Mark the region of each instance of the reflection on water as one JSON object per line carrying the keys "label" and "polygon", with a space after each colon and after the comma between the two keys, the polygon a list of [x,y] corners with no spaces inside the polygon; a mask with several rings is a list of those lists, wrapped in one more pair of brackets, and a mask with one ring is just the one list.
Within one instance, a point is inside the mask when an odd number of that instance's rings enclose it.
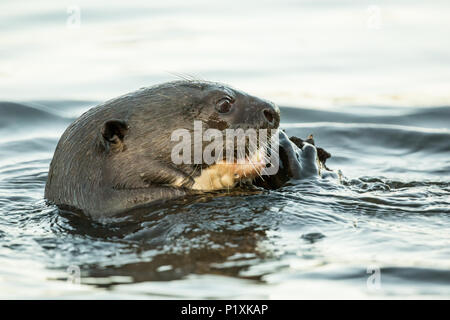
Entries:
{"label": "reflection on water", "polygon": [[[0,170],[0,248],[2,296],[18,296],[77,297],[90,294],[94,297],[187,297],[204,298],[257,297],[261,298],[324,297],[338,297],[343,291],[347,297],[395,295],[414,297],[421,295],[449,295],[450,281],[450,219],[449,143],[450,131],[448,127],[429,129],[450,108],[402,109],[403,117],[381,117],[378,124],[361,115],[300,109],[282,108],[282,115],[289,115],[289,122],[285,124],[289,135],[304,136],[312,132],[321,145],[335,155],[329,161],[329,167],[342,169],[346,177],[342,184],[326,180],[312,180],[286,186],[280,190],[242,194],[239,190],[227,195],[208,195],[197,198],[189,198],[137,211],[107,221],[93,222],[83,216],[59,210],[44,203],[43,194],[49,162],[59,134],[49,137],[40,137],[37,130],[33,138],[19,139],[33,124],[45,130],[51,125],[62,130],[73,118],[56,115],[48,108],[48,114],[25,105],[16,105],[23,115],[21,126],[1,142],[3,155]],[[373,290],[367,284],[369,268],[379,268],[382,275],[381,289]],[[67,267],[80,269],[81,285],[66,285]],[[8,120],[18,116],[7,112],[11,104],[0,104],[6,124],[0,128],[2,134],[9,130]],[[34,116],[33,121],[27,122],[27,109]],[[34,290],[23,292],[23,286],[32,286]],[[404,117],[410,119],[410,127],[403,123]]]}
{"label": "reflection on water", "polygon": [[[79,1],[81,20],[80,29],[66,28],[67,4],[46,0],[36,9],[21,1],[3,1],[0,5],[0,95],[0,183],[0,297],[85,298],[333,298],[450,296],[450,111],[448,95],[449,55],[441,37],[450,26],[439,18],[445,14],[446,2],[398,4],[378,0],[383,20],[379,31],[367,27],[367,6],[330,1],[280,2],[275,6],[268,2],[249,2],[212,7],[199,2],[129,3],[123,6]],[[72,120],[99,101],[144,86],[174,78],[165,71],[199,74],[204,78],[221,81],[292,107],[282,107],[282,125],[290,135],[304,137],[313,132],[317,143],[332,154],[326,165],[343,171],[345,178],[342,184],[326,180],[312,180],[286,186],[280,190],[252,194],[204,195],[137,211],[108,221],[95,222],[46,204],[43,197],[49,162],[60,135]],[[377,271],[382,278],[371,278]]]}

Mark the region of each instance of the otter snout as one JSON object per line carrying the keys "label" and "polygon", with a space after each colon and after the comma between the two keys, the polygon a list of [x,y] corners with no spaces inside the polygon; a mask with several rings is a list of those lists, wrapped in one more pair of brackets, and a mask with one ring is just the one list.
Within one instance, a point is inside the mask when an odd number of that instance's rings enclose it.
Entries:
{"label": "otter snout", "polygon": [[268,103],[264,103],[264,105],[260,114],[260,116],[264,124],[263,127],[274,129],[278,128],[280,121],[280,111],[278,107],[275,104],[267,102]]}

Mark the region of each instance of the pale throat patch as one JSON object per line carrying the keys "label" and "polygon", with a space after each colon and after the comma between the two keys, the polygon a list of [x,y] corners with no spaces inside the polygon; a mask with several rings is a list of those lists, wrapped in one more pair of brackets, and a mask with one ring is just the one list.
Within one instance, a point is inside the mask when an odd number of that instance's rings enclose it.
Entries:
{"label": "pale throat patch", "polygon": [[192,189],[197,190],[209,191],[234,188],[240,181],[250,181],[259,176],[266,165],[262,151],[257,151],[252,157],[245,159],[245,161],[230,163],[223,161],[218,162],[203,170],[200,176],[196,177]]}

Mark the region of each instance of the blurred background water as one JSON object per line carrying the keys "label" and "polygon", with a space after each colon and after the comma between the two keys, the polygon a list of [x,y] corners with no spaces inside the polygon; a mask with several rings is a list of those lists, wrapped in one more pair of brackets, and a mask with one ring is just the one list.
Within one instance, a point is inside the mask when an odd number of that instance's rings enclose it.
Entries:
{"label": "blurred background water", "polygon": [[[207,2],[203,1],[127,1],[120,4],[106,1],[15,1],[0,1],[0,298],[450,298],[450,44],[448,40],[450,5],[447,1],[246,1]],[[343,185],[330,181],[308,181],[261,195],[212,197],[175,203],[107,224],[94,223],[82,217],[61,212],[44,202],[43,193],[49,163],[58,139],[68,124],[84,111],[102,101],[139,88],[187,76],[226,83],[278,103],[282,110],[282,126],[289,134],[304,137],[313,132],[318,145],[331,152],[329,167],[344,171]]]}

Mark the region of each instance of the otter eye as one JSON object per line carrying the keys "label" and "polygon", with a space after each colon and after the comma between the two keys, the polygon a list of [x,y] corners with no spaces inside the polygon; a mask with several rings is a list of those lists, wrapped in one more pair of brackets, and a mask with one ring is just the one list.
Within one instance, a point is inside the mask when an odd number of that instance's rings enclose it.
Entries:
{"label": "otter eye", "polygon": [[220,113],[227,113],[231,110],[233,101],[228,97],[226,97],[219,100],[216,105],[216,110]]}

